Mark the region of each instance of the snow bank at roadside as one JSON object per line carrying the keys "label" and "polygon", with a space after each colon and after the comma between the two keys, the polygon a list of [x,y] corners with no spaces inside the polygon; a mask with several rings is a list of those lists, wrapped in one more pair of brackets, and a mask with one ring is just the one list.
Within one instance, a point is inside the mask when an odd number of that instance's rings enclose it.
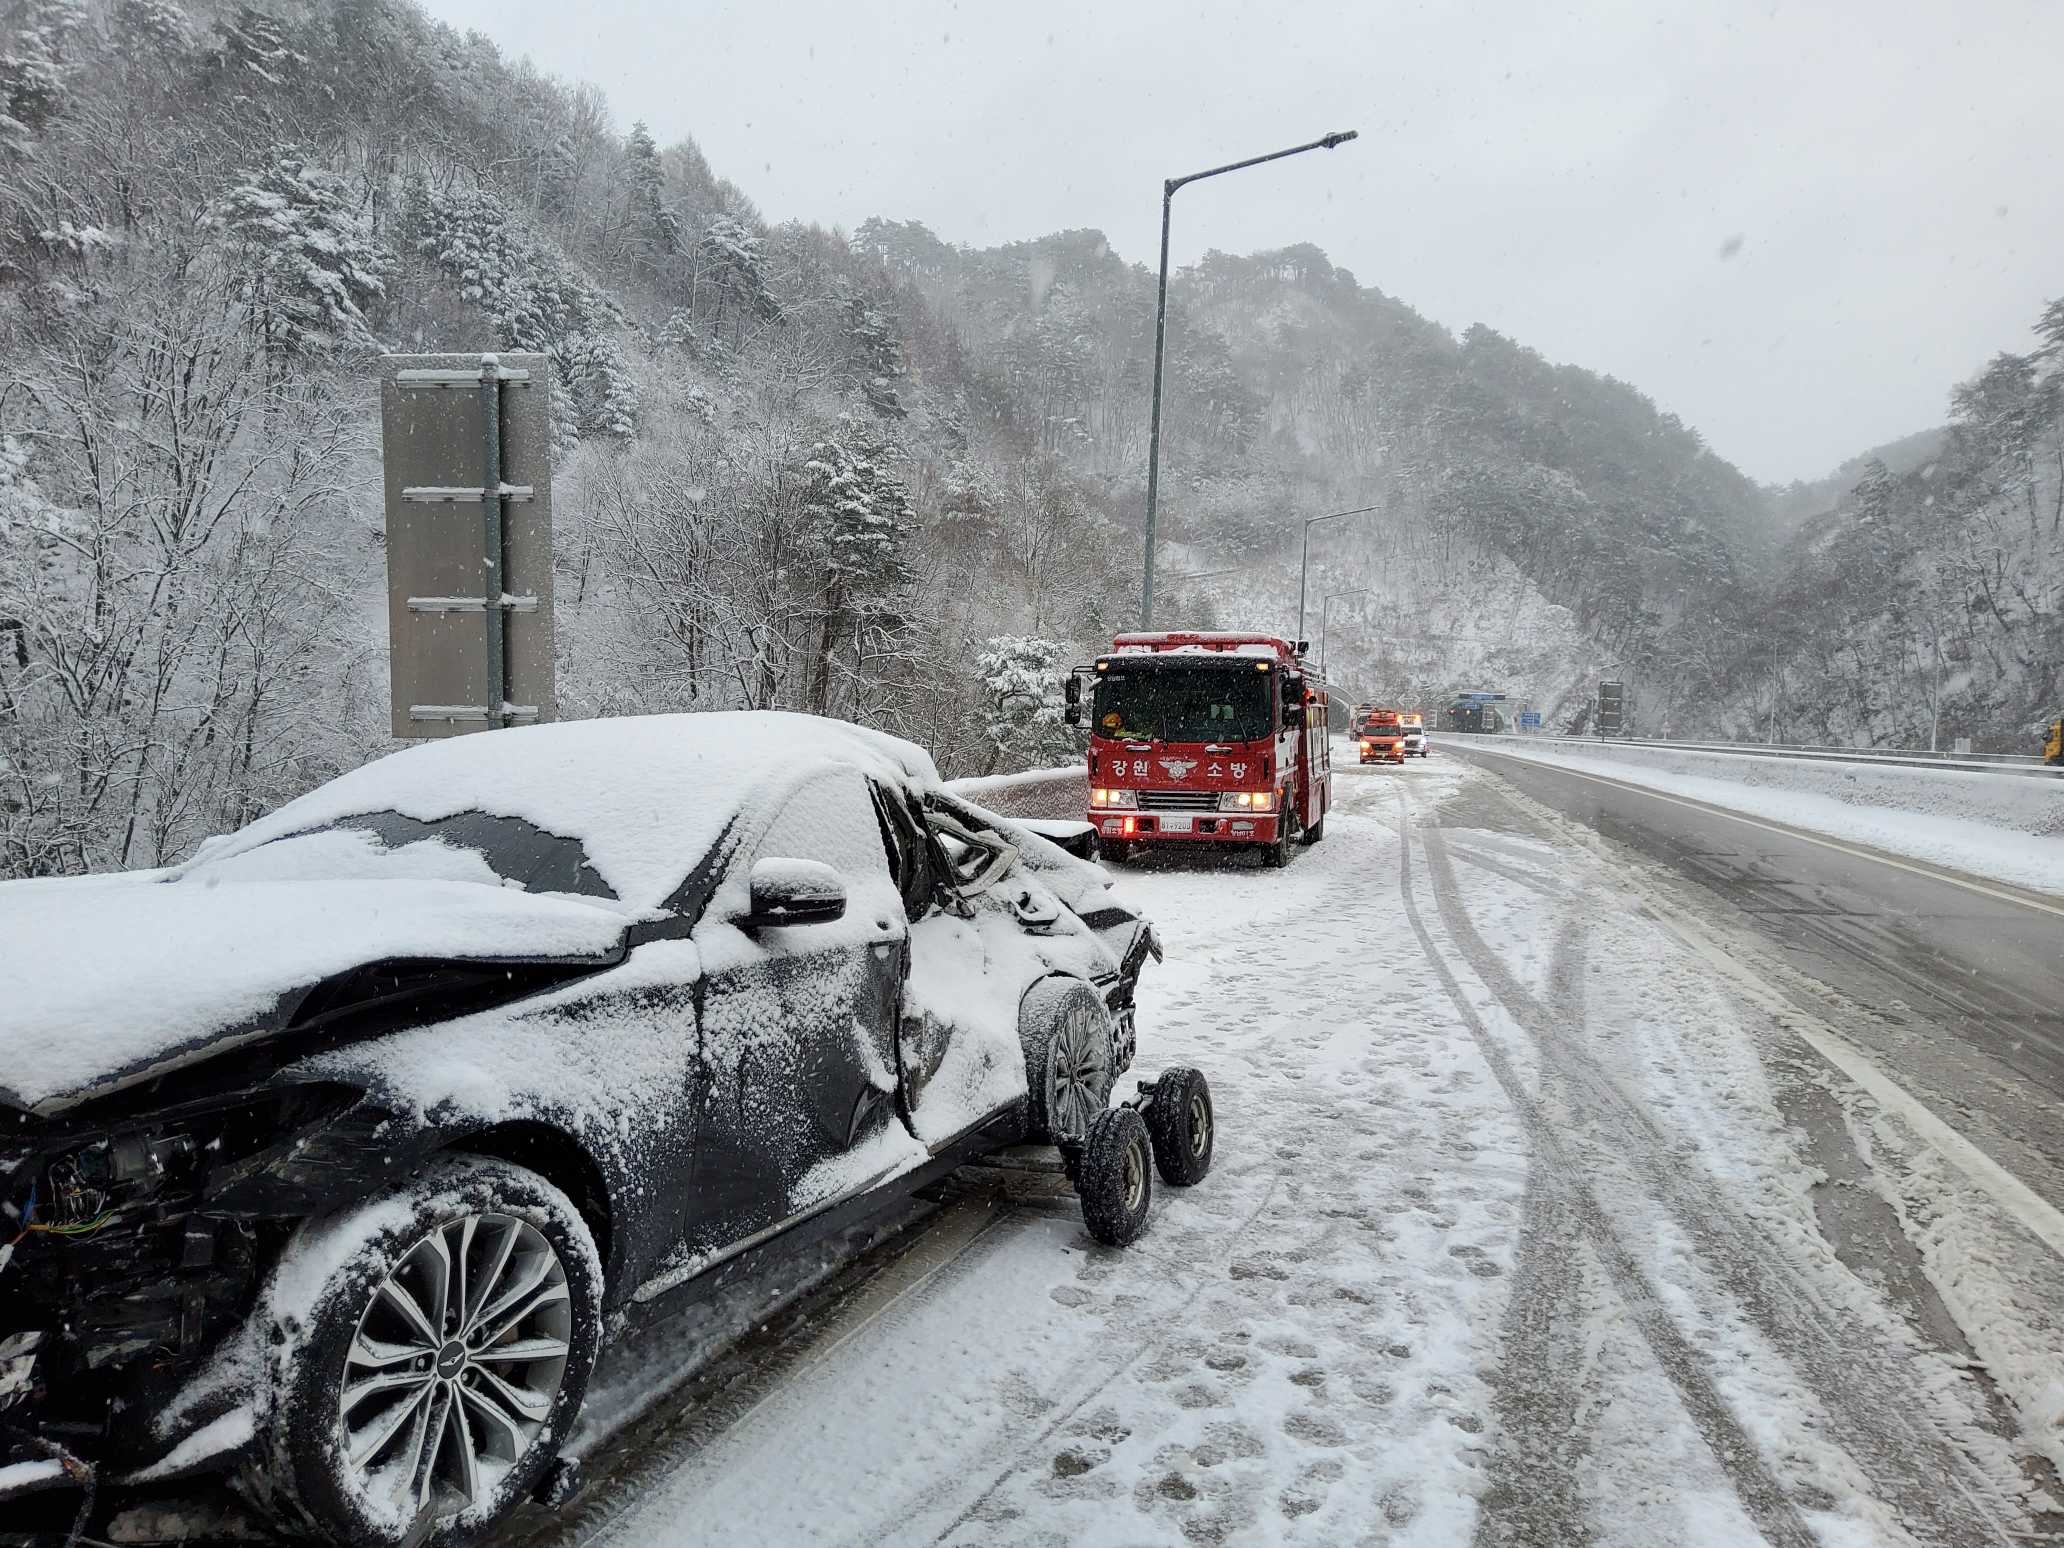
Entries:
{"label": "snow bank at roadside", "polygon": [[1564,744],[1470,738],[1468,748],[1596,774],[2013,885],[2064,895],[2064,781],[1983,773],[1834,763],[1601,743],[1575,752]]}

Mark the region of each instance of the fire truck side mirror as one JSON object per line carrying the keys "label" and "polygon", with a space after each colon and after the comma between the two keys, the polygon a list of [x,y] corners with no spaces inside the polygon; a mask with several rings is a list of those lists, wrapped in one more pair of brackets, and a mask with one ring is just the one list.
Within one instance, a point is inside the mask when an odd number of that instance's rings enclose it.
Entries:
{"label": "fire truck side mirror", "polygon": [[1064,723],[1070,726],[1080,725],[1082,717],[1082,683],[1079,677],[1071,674],[1064,681]]}

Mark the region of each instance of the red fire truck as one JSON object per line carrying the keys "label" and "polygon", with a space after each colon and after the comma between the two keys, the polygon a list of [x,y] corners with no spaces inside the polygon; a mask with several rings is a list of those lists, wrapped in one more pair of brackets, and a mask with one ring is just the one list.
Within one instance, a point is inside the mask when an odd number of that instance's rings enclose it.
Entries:
{"label": "red fire truck", "polygon": [[[1288,640],[1249,633],[1158,632],[1121,634],[1093,667],[1088,758],[1089,816],[1104,856],[1122,861],[1137,844],[1181,843],[1260,846],[1266,865],[1285,865],[1291,840],[1318,843],[1330,803],[1328,700],[1323,681]],[[1082,719],[1081,678],[1068,680],[1068,722]]]}

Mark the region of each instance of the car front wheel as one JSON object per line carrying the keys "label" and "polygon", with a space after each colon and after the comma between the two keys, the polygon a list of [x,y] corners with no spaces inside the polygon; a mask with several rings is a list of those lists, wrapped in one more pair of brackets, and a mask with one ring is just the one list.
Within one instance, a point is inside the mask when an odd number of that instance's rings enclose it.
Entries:
{"label": "car front wheel", "polygon": [[305,1226],[284,1255],[273,1284],[274,1457],[271,1476],[257,1485],[284,1516],[337,1543],[385,1545],[464,1543],[496,1521],[534,1490],[572,1430],[600,1344],[603,1274],[592,1236],[576,1205],[546,1179],[505,1161],[455,1156],[441,1161],[386,1198]]}

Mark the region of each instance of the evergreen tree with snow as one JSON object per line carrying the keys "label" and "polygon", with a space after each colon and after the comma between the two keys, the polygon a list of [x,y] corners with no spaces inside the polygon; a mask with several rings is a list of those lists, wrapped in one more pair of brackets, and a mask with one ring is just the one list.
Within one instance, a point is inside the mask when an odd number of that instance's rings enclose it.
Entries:
{"label": "evergreen tree with snow", "polygon": [[809,692],[809,706],[813,713],[830,713],[834,703],[833,670],[839,655],[850,647],[856,660],[903,628],[898,601],[912,578],[904,553],[915,515],[906,486],[893,470],[894,449],[863,436],[850,417],[843,417],[835,437],[815,444],[804,468],[808,480],[802,507],[821,565],[818,604],[820,640]]}
{"label": "evergreen tree with snow", "polygon": [[643,242],[656,251],[656,261],[677,254],[681,248],[681,229],[679,217],[665,202],[665,177],[657,147],[644,122],[635,123],[625,143],[626,171],[634,217],[642,228],[640,235]]}
{"label": "evergreen tree with snow", "polygon": [[1005,762],[1020,768],[1057,764],[1075,756],[1075,737],[1064,721],[1065,691],[1070,648],[1060,642],[1037,636],[1000,636],[991,638],[977,658],[986,707],[985,736],[992,750],[983,773],[995,773]]}
{"label": "evergreen tree with snow", "polygon": [[376,343],[363,309],[385,294],[384,277],[391,259],[355,205],[351,188],[338,176],[312,164],[294,150],[281,150],[269,165],[244,173],[217,203],[209,218],[234,248],[237,266],[254,319],[273,358],[326,348],[372,349]]}

